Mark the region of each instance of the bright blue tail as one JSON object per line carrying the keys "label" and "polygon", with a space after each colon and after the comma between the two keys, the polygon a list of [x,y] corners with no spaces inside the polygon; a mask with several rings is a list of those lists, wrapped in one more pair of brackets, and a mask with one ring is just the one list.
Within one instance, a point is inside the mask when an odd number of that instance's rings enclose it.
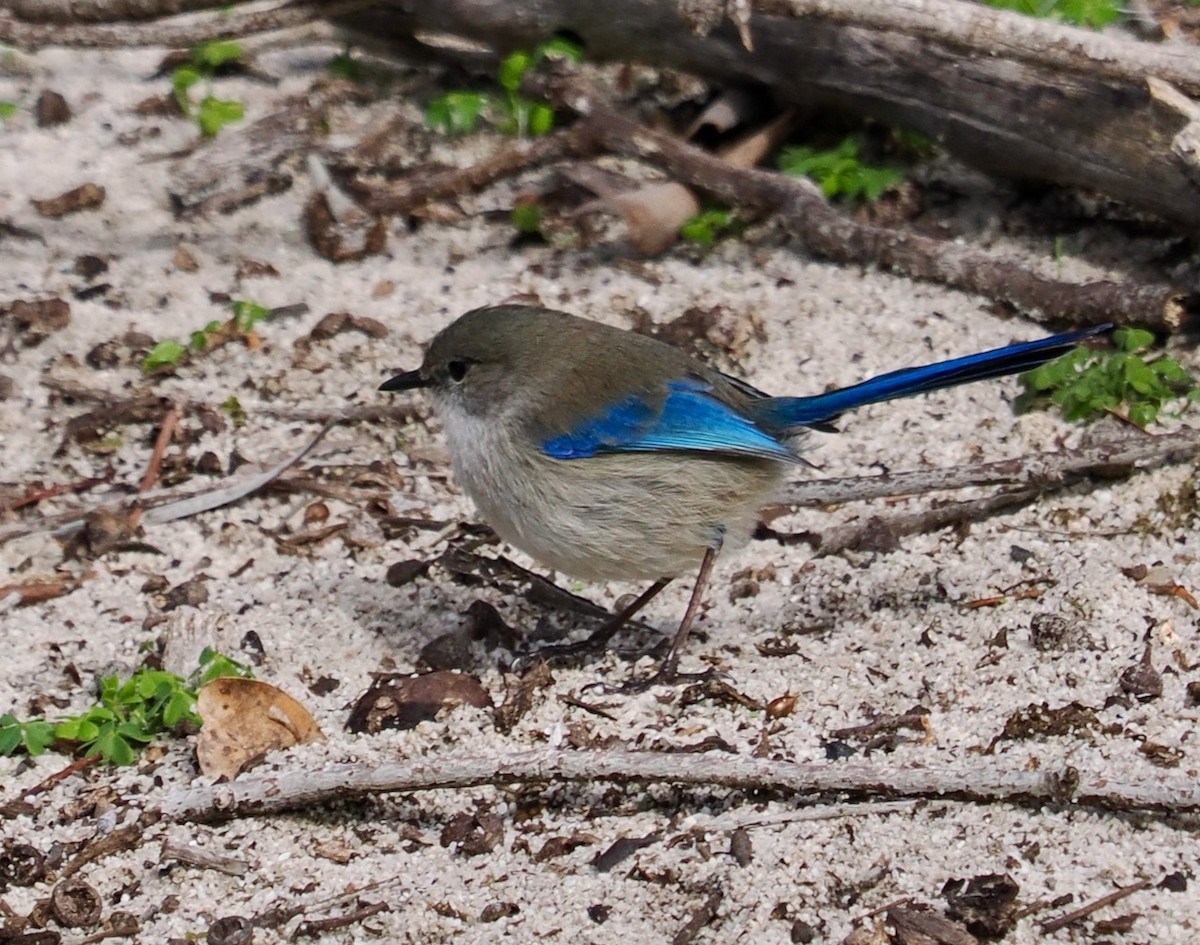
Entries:
{"label": "bright blue tail", "polygon": [[803,427],[825,425],[844,412],[861,406],[1025,371],[1065,354],[1080,341],[1110,329],[1112,325],[1102,325],[983,352],[930,365],[897,370],[845,388],[810,397],[779,397],[766,399],[752,406],[752,418],[763,428],[774,435],[785,434]]}

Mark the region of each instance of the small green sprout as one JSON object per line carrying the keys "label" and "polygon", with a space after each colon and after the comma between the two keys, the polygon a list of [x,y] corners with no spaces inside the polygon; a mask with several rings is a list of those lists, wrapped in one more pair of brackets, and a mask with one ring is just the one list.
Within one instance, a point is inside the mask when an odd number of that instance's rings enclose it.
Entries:
{"label": "small green sprout", "polygon": [[191,332],[186,345],[171,337],[157,342],[142,361],[142,371],[147,375],[168,367],[177,366],[193,354],[208,350],[215,343],[223,343],[239,336],[244,339],[251,335],[256,325],[270,317],[271,310],[259,304],[243,300],[236,300],[230,303],[233,316],[228,321],[212,320],[198,330]]}
{"label": "small green sprout", "polygon": [[218,320],[213,320],[206,324],[202,329],[192,332],[190,338],[190,346],[192,350],[199,351],[204,351],[208,346],[210,334],[211,335],[220,330],[222,323]]}
{"label": "small green sprout", "polygon": [[235,428],[241,428],[246,423],[247,417],[245,410],[243,406],[235,395],[231,395],[220,405],[220,409],[229,416]]}
{"label": "small green sprout", "polygon": [[16,116],[19,110],[19,106],[16,102],[5,100],[0,100],[0,120],[6,121]]}
{"label": "small green sprout", "polygon": [[[196,122],[206,137],[213,137],[226,125],[239,121],[244,117],[244,107],[240,102],[220,99],[212,95],[212,81],[220,67],[237,60],[243,54],[240,44],[228,40],[206,42],[192,49],[189,63],[177,67],[172,74],[172,85],[175,97],[182,111]],[[197,101],[193,101],[191,90],[200,83],[204,83],[206,93]]]}
{"label": "small green sprout", "polygon": [[361,64],[351,56],[350,48],[346,48],[330,60],[328,67],[330,73],[339,78],[356,83],[363,81],[363,70]]}
{"label": "small green sprout", "polygon": [[477,121],[485,103],[485,97],[482,93],[459,91],[444,94],[431,102],[426,111],[426,122],[429,127],[441,131],[451,137],[456,137],[473,133],[477,126]]}
{"label": "small green sprout", "polygon": [[702,211],[684,223],[680,229],[680,237],[686,241],[697,243],[705,247],[710,247],[720,238],[727,235],[737,235],[744,228],[731,210],[720,208],[713,208]]}
{"label": "small green sprout", "polygon": [[165,339],[156,343],[143,360],[142,371],[148,374],[167,366],[172,366],[179,363],[184,357],[187,352],[187,348],[175,339]]}
{"label": "small green sprout", "polygon": [[257,303],[241,300],[236,300],[232,302],[233,319],[236,329],[243,334],[249,334],[259,322],[267,320],[271,314],[269,309]]}
{"label": "small green sprout", "polygon": [[201,654],[198,667],[187,680],[169,671],[146,668],[139,669],[123,682],[114,675],[101,680],[98,702],[82,713],[55,721],[36,719],[22,722],[10,713],[0,717],[0,757],[23,752],[32,757],[42,754],[56,743],[68,743],[79,756],[98,755],[106,764],[127,765],[136,761],[140,751],[158,735],[184,723],[198,727],[201,721],[195,710],[197,690],[205,683],[220,676],[253,676],[248,667],[207,647]]}
{"label": "small green sprout", "polygon": [[502,59],[497,72],[497,81],[502,91],[501,95],[461,90],[449,92],[433,100],[426,110],[426,124],[453,137],[472,133],[477,127],[480,116],[485,114],[500,132],[520,137],[547,135],[554,127],[554,112],[549,104],[530,100],[519,94],[519,88],[527,73],[546,59],[565,59],[578,64],[582,57],[582,50],[575,44],[563,39],[555,39],[538,46],[531,52],[520,50],[510,53]]}
{"label": "small green sprout", "polygon": [[778,161],[779,168],[785,173],[797,176],[807,176],[816,182],[828,198],[842,197],[867,202],[876,200],[890,187],[902,182],[905,176],[894,168],[873,168],[862,163],[859,157],[859,139],[852,134],[832,149],[820,150],[805,146],[785,147]]}
{"label": "small green sprout", "polygon": [[989,5],[996,8],[1010,10],[1037,18],[1058,20],[1095,29],[1101,29],[1121,15],[1124,5],[1122,0],[985,0]]}
{"label": "small green sprout", "polygon": [[1021,380],[1026,389],[1013,406],[1020,412],[1047,400],[1058,406],[1067,420],[1089,420],[1105,413],[1116,413],[1142,428],[1156,421],[1163,408],[1170,402],[1182,399],[1189,402],[1200,398],[1200,390],[1178,361],[1165,356],[1147,359],[1144,352],[1155,341],[1152,332],[1133,328],[1121,328],[1113,332],[1114,350],[1095,351],[1082,347],[1022,375]]}
{"label": "small green sprout", "polygon": [[543,210],[537,203],[531,202],[516,204],[511,210],[510,219],[514,227],[522,234],[536,235],[541,233],[541,228],[543,220]]}

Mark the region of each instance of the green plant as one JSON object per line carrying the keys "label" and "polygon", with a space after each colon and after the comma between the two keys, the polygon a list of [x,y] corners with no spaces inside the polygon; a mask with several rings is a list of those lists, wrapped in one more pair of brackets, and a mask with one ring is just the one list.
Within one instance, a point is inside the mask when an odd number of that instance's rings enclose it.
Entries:
{"label": "green plant", "polygon": [[451,136],[470,134],[476,129],[480,116],[485,114],[498,130],[505,134],[521,137],[545,135],[553,129],[554,111],[548,103],[530,100],[518,92],[527,73],[547,59],[566,59],[577,64],[583,55],[580,47],[568,40],[555,39],[538,46],[531,52],[519,50],[509,54],[502,59],[497,72],[497,81],[502,94],[461,90],[451,91],[433,100],[426,110],[426,124]]}
{"label": "green plant", "polygon": [[156,343],[147,354],[142,363],[142,372],[148,374],[167,366],[176,364],[183,359],[187,352],[187,348],[175,339],[165,339]]}
{"label": "green plant", "polygon": [[522,234],[540,234],[543,220],[543,210],[537,203],[531,202],[516,204],[510,212],[510,219],[513,226]]}
{"label": "green plant", "polygon": [[142,372],[149,374],[166,367],[178,365],[193,353],[206,351],[214,341],[226,341],[239,336],[243,338],[250,335],[259,323],[269,319],[271,310],[257,303],[243,300],[235,300],[230,303],[232,316],[228,321],[212,320],[201,328],[190,333],[187,346],[175,338],[163,339],[155,344],[147,354],[142,363]]}
{"label": "green plant", "polygon": [[1122,13],[1123,3],[1119,0],[985,0],[989,5],[996,8],[1010,10],[1034,17],[1060,20],[1067,23],[1099,29],[1116,19]]}
{"label": "green plant", "polygon": [[680,238],[690,242],[694,242],[706,247],[712,246],[719,238],[728,235],[736,235],[742,231],[742,225],[731,210],[720,208],[711,208],[702,211],[684,223],[680,228]]}
{"label": "green plant", "polygon": [[0,100],[0,120],[6,121],[14,117],[19,112],[19,105],[15,102],[4,100]]}
{"label": "green plant", "polygon": [[352,57],[351,50],[347,48],[331,59],[328,67],[331,74],[343,79],[356,83],[362,81],[363,75],[363,70],[360,63]]}
{"label": "green plant", "polygon": [[245,410],[243,406],[235,395],[231,395],[220,405],[220,409],[229,416],[235,428],[241,428],[245,423],[247,418]]}
{"label": "green plant", "polygon": [[82,756],[98,755],[107,764],[126,765],[135,761],[141,749],[158,735],[183,723],[199,726],[200,720],[195,711],[196,692],[204,683],[221,676],[252,676],[250,668],[206,647],[200,657],[197,668],[186,680],[171,672],[143,667],[123,681],[112,675],[101,680],[98,701],[80,714],[53,721],[39,718],[22,722],[10,713],[0,717],[0,755],[11,755],[21,751],[33,756],[41,754],[58,742]]}
{"label": "green plant", "polygon": [[1025,390],[1014,405],[1020,412],[1045,401],[1058,405],[1067,420],[1087,420],[1108,412],[1118,413],[1140,427],[1153,423],[1166,404],[1182,398],[1189,402],[1200,398],[1200,390],[1178,362],[1166,356],[1147,358],[1144,353],[1154,340],[1153,334],[1142,329],[1122,328],[1113,332],[1114,349],[1095,351],[1082,347],[1020,376]]}
{"label": "green plant", "polygon": [[[182,111],[196,122],[205,136],[214,137],[225,125],[241,120],[244,116],[244,107],[240,102],[216,98],[212,92],[212,80],[221,67],[237,60],[242,54],[241,45],[233,41],[210,41],[196,46],[191,50],[189,63],[176,67],[172,74],[172,85],[175,97]],[[193,100],[192,89],[200,83],[204,83],[204,93],[197,102]]]}
{"label": "green plant", "polygon": [[777,164],[784,173],[812,178],[828,198],[843,197],[856,200],[871,201],[878,199],[888,187],[901,183],[904,178],[902,173],[892,168],[874,168],[863,164],[859,157],[859,138],[851,134],[832,149],[820,150],[806,146],[794,146],[783,149]]}

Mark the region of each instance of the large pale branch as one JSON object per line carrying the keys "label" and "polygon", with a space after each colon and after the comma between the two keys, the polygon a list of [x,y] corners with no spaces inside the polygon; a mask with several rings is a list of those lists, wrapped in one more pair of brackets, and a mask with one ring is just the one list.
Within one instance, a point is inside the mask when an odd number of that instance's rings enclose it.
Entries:
{"label": "large pale branch", "polygon": [[815,764],[753,758],[712,752],[703,754],[616,750],[563,751],[546,749],[503,755],[474,756],[442,754],[379,765],[343,765],[316,770],[295,770],[272,775],[244,776],[228,783],[183,789],[165,797],[159,811],[169,819],[179,821],[211,821],[322,806],[334,800],[355,799],[382,793],[513,784],[608,781],[649,783],[658,782],[749,790],[776,790],[798,798],[833,794],[883,800],[910,797],[953,799],[976,802],[1061,803],[1096,809],[1165,811],[1180,814],[1200,810],[1200,785],[1188,778],[1135,781],[1084,775],[1072,769],[1059,772],[1034,771],[983,757],[964,763],[938,759],[927,766],[897,764],[892,761]]}

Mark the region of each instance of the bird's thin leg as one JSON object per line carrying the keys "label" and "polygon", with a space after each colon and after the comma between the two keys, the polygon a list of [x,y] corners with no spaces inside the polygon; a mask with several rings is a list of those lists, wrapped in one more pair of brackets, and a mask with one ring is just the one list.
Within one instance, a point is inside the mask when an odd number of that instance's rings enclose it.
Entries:
{"label": "bird's thin leg", "polygon": [[671,646],[669,654],[656,675],[660,681],[669,682],[676,677],[679,660],[688,637],[716,560],[717,549],[709,547],[704,553],[690,599]]}
{"label": "bird's thin leg", "polygon": [[616,687],[601,683],[592,684],[584,689],[595,689],[614,694],[629,694],[642,692],[659,685],[671,685],[683,682],[701,682],[715,678],[721,675],[712,669],[697,673],[679,673],[678,664],[715,563],[719,548],[706,548],[689,602],[674,638],[668,655],[656,672],[648,677],[632,680]]}
{"label": "bird's thin leg", "polygon": [[582,641],[572,644],[562,644],[546,646],[522,658],[521,663],[526,665],[539,660],[552,664],[563,662],[579,656],[593,653],[605,647],[616,633],[630,622],[632,618],[666,587],[672,578],[662,578],[653,583],[628,605],[614,614],[599,628]]}
{"label": "bird's thin leg", "polygon": [[584,642],[588,646],[601,646],[607,644],[615,633],[622,628],[671,582],[672,578],[661,578],[653,583],[632,602],[624,608],[616,613],[600,628],[588,637]]}

